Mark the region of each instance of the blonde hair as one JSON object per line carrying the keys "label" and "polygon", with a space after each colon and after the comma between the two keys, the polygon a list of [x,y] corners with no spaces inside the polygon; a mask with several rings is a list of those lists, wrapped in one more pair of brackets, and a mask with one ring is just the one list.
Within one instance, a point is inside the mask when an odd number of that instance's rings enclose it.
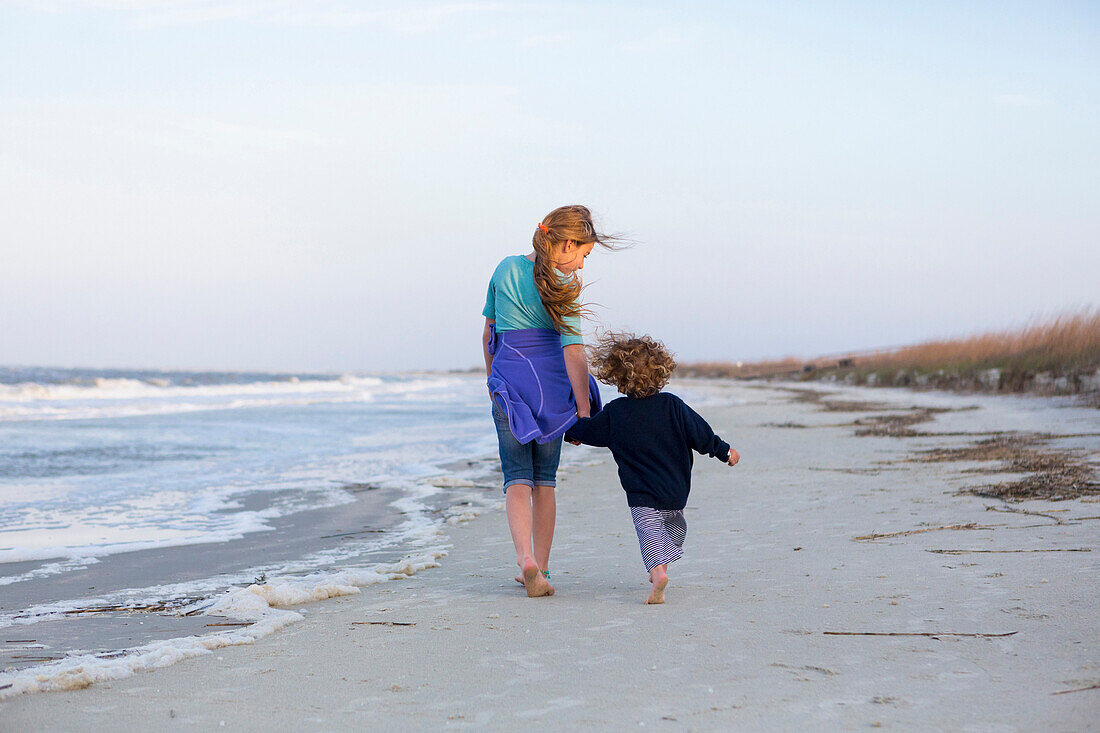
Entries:
{"label": "blonde hair", "polygon": [[595,345],[589,348],[590,363],[597,378],[602,382],[616,386],[620,392],[635,398],[647,397],[657,393],[668,383],[676,366],[676,362],[663,343],[647,335],[637,336],[627,333],[609,333],[600,337]]}
{"label": "blonde hair", "polygon": [[619,237],[599,233],[595,228],[589,208],[581,205],[570,205],[557,208],[545,216],[536,229],[532,240],[535,253],[534,277],[541,301],[555,328],[560,334],[579,335],[578,329],[565,321],[569,318],[588,315],[588,311],[579,299],[583,287],[575,272],[564,277],[555,267],[555,250],[563,247],[570,241],[579,246],[596,243],[610,250],[618,249]]}

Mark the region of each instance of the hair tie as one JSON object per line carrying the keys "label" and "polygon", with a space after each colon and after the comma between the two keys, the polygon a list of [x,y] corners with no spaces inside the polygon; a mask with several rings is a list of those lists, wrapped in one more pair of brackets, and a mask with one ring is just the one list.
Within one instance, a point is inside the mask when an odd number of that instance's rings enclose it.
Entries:
{"label": "hair tie", "polygon": [[548,227],[544,225],[544,224],[540,222],[537,226],[542,231],[548,233],[549,231]]}

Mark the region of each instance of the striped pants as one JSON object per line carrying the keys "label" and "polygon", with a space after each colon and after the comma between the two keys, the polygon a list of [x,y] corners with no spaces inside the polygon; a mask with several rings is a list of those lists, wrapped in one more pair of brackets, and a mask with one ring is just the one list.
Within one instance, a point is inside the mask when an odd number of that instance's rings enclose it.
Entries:
{"label": "striped pants", "polygon": [[647,507],[630,507],[631,513],[637,534],[644,563],[647,571],[656,566],[677,561],[682,555],[682,547],[686,537],[687,525],[682,510],[666,510]]}

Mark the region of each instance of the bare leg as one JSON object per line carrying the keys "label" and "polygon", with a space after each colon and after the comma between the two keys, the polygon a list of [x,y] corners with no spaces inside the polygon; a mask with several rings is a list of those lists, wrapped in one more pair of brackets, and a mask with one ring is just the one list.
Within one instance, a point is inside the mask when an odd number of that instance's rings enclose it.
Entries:
{"label": "bare leg", "polygon": [[517,555],[517,560],[528,596],[533,597],[553,595],[554,589],[541,574],[532,551],[532,489],[526,485],[518,484],[509,487],[506,494],[506,511],[510,530]]}
{"label": "bare leg", "polygon": [[650,574],[650,578],[652,586],[650,595],[645,602],[647,604],[663,604],[665,589],[668,583],[667,570],[667,564],[662,564],[651,569]]}
{"label": "bare leg", "polygon": [[551,486],[536,486],[532,494],[533,522],[532,526],[534,554],[540,569],[549,572],[550,553],[553,540],[556,520],[556,506],[555,489]]}

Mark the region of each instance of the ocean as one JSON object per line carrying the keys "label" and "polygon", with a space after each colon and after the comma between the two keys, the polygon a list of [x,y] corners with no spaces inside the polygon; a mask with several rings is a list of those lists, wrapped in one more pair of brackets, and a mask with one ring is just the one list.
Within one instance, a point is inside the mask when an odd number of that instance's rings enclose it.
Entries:
{"label": "ocean", "polygon": [[483,377],[470,374],[412,373],[367,375],[0,368],[0,694],[75,686],[123,675],[267,635],[308,613],[301,603],[357,592],[361,587],[435,566],[448,550],[444,527],[500,504],[495,439]]}

